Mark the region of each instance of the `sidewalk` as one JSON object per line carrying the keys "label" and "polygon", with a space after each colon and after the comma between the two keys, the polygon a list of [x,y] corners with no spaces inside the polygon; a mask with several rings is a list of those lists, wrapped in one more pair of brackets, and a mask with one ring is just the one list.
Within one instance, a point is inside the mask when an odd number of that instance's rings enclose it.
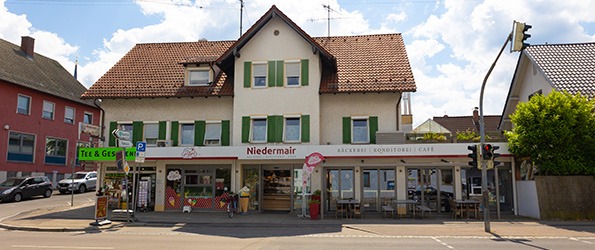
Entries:
{"label": "sidewalk", "polygon": [[484,222],[476,220],[455,220],[444,214],[440,215],[433,214],[428,218],[384,219],[381,213],[365,213],[363,219],[335,219],[334,214],[326,214],[325,220],[314,220],[298,218],[297,214],[281,213],[257,213],[253,212],[243,215],[237,215],[230,219],[226,212],[194,212],[190,213],[174,212],[140,212],[136,213],[137,222],[115,221],[108,225],[100,226],[92,226],[94,210],[93,204],[82,204],[74,207],[63,206],[34,210],[20,213],[14,216],[1,219],[0,227],[11,230],[48,231],[84,231],[88,232],[115,229],[123,227],[209,227],[227,226],[242,227],[330,227],[347,228],[384,236],[417,237],[434,236],[471,237],[568,237],[595,238],[595,223],[586,221],[539,221],[513,216],[507,216],[498,221],[491,217],[491,234],[484,231]]}

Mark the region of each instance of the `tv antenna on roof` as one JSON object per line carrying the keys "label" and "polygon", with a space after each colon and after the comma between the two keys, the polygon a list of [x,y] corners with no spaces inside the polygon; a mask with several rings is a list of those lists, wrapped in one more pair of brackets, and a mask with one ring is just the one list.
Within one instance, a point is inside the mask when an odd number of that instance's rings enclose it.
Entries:
{"label": "tv antenna on roof", "polygon": [[327,9],[327,20],[328,32],[327,36],[330,37],[330,31],[331,19],[330,15],[331,11],[339,13],[330,7],[330,5],[328,5],[322,4],[323,8]]}

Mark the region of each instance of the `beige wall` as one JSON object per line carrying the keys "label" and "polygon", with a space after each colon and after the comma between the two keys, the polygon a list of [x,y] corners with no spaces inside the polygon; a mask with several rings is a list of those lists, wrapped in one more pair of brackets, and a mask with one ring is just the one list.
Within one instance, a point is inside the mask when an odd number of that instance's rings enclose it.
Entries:
{"label": "beige wall", "polygon": [[397,109],[400,96],[400,93],[372,93],[360,94],[355,94],[320,95],[321,115],[321,143],[325,145],[328,141],[331,144],[342,144],[342,118],[349,116],[378,116],[378,132],[392,132],[397,131],[397,116],[399,113]]}
{"label": "beige wall", "polygon": [[[233,97],[211,97],[207,98],[201,97],[196,98],[158,98],[152,99],[148,98],[140,99],[104,99],[102,103],[102,107],[105,111],[105,123],[106,129],[103,136],[109,136],[109,122],[114,121],[143,121],[147,122],[168,121],[167,138],[169,138],[171,121],[219,120],[232,120]],[[105,145],[107,147],[107,139]]]}
{"label": "beige wall", "polygon": [[[234,117],[233,130],[235,135],[233,139],[233,145],[241,145],[241,117],[255,115],[277,115],[300,114],[310,115],[310,144],[316,145],[319,141],[319,132],[317,128],[319,124],[319,97],[320,69],[319,54],[313,54],[311,45],[285,23],[278,18],[274,18],[261,29],[240,51],[241,57],[236,59],[235,65],[234,102]],[[253,89],[244,87],[244,61],[259,62],[265,62],[271,60],[299,60],[301,59],[309,59],[309,85],[297,87],[277,87]],[[279,31],[279,35],[274,35],[275,30]]]}
{"label": "beige wall", "polygon": [[519,93],[519,99],[522,103],[528,101],[529,96],[537,91],[542,90],[543,95],[547,95],[552,92],[552,87],[546,79],[542,72],[532,62],[526,67],[524,76],[522,80],[523,83]]}

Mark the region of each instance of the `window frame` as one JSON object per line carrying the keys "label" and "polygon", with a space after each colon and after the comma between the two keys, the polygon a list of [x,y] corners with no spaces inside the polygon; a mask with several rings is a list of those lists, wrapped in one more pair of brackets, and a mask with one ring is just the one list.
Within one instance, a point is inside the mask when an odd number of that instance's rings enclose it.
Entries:
{"label": "window frame", "polygon": [[[284,116],[283,117],[283,142],[286,143],[299,143],[301,142],[302,134],[302,120],[301,115],[286,115]],[[298,122],[297,127],[297,138],[294,140],[288,139],[287,133],[288,131],[288,125],[287,123],[289,119],[297,119]]]}
{"label": "window frame", "polygon": [[[69,124],[75,124],[76,114],[76,108],[68,106],[65,106],[64,119],[64,123]],[[72,122],[69,121],[67,115],[68,114],[67,111],[68,109],[72,109]]]}
{"label": "window frame", "polygon": [[[194,146],[194,142],[195,138],[196,130],[194,122],[187,121],[180,121],[179,124],[179,146]],[[184,138],[183,134],[184,130],[183,128],[186,126],[192,129],[192,135],[188,138],[190,139],[190,143],[184,143]]]}
{"label": "window frame", "polygon": [[[157,122],[144,122],[143,125],[143,141],[147,143],[145,145],[154,147],[157,146],[157,140],[159,140],[159,123]],[[147,126],[155,127],[154,132],[155,132],[154,137],[148,137],[147,133],[148,131]],[[154,135],[149,135],[152,136]]]}
{"label": "window frame", "polygon": [[[206,121],[205,124],[205,133],[203,143],[203,145],[208,146],[221,146],[222,125],[222,122],[220,121]],[[216,140],[213,138],[207,138],[208,132],[210,126],[211,128],[215,125],[219,125],[219,132],[217,140],[216,138],[217,143],[207,143]]]}
{"label": "window frame", "polygon": [[[267,143],[268,129],[268,118],[265,116],[256,116],[250,118],[250,135],[249,139],[250,143]],[[255,140],[254,135],[255,137],[255,121],[258,121],[256,120],[263,121],[264,121],[264,133],[263,137],[265,137],[261,140]]]}
{"label": "window frame", "polygon": [[[35,156],[36,140],[37,136],[34,134],[25,133],[13,131],[9,131],[8,138],[7,158],[7,162],[21,162],[34,163],[35,161]],[[23,135],[28,136],[32,136],[32,145],[30,155],[29,152],[24,152],[23,148],[25,148],[24,144]],[[19,135],[19,146],[18,144],[19,150],[17,151],[11,151],[11,136],[12,134]],[[11,154],[28,155],[32,156],[31,157],[31,161],[11,160]]]}
{"label": "window frame", "polygon": [[[42,113],[42,117],[43,119],[54,120],[55,116],[55,104],[56,103],[45,100],[43,100]],[[51,111],[46,111],[46,104],[51,105]],[[49,117],[46,117],[46,112],[50,113],[49,114]]]}
{"label": "window frame", "polygon": [[[189,86],[209,86],[213,81],[212,72],[209,67],[188,67],[186,71],[186,85]],[[205,72],[205,70],[208,75],[206,81],[207,82],[202,83],[192,84],[191,78],[192,74],[192,72]]]}
{"label": "window frame", "polygon": [[[46,164],[65,165],[66,165],[67,161],[68,151],[68,139],[60,138],[56,137],[46,136],[45,145],[44,163]],[[50,140],[54,140],[54,142],[56,149],[54,149],[53,153],[48,153],[48,145],[50,142]],[[48,159],[52,159],[53,158],[58,159],[63,159],[63,163],[49,162],[48,163]],[[58,143],[60,142],[64,142],[63,155],[59,154],[60,150]]]}
{"label": "window frame", "polygon": [[[18,94],[17,101],[17,105],[16,112],[17,114],[30,115],[31,111],[32,96],[29,96],[21,94]],[[25,98],[27,101],[27,106],[25,111],[26,113],[21,112],[20,105],[22,99],[20,98]]]}
{"label": "window frame", "polygon": [[[252,74],[251,85],[252,83],[252,88],[267,88],[268,74],[268,62],[252,62],[251,72]],[[256,72],[256,68],[259,67],[264,67],[264,71],[263,75],[257,75]],[[260,80],[262,77],[262,85],[257,85],[257,78]]]}
{"label": "window frame", "polygon": [[[351,143],[354,144],[369,144],[370,142],[370,120],[368,116],[352,116],[351,119]],[[366,131],[365,136],[366,134],[366,140],[364,141],[356,141],[355,138],[355,128],[356,130],[355,122],[358,121],[362,121],[362,120],[366,122]],[[360,127],[362,126],[357,126]]]}
{"label": "window frame", "polygon": [[[300,87],[301,85],[301,60],[288,60],[284,62],[285,71],[284,69],[285,76],[284,79],[286,88],[287,87]],[[290,72],[288,66],[290,65],[294,65],[298,68],[294,70],[297,71],[297,75],[290,75],[289,72]],[[297,77],[297,81],[293,84],[290,85],[289,82],[290,77],[294,78]]]}
{"label": "window frame", "polygon": [[[86,124],[93,124],[93,117],[94,119],[93,115],[94,117],[93,113],[85,111],[84,113],[83,122],[84,123]],[[90,118],[90,119],[89,123],[87,123],[87,116],[91,117]]]}

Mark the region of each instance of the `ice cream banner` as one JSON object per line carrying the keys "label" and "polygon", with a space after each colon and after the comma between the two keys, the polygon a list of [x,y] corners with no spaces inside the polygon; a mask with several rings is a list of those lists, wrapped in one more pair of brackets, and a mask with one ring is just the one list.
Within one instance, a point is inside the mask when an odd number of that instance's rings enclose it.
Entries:
{"label": "ice cream banner", "polygon": [[313,152],[315,153],[312,153],[306,157],[305,162],[303,166],[302,181],[302,186],[304,191],[305,191],[308,183],[308,180],[315,167],[320,164],[324,160],[324,156],[317,152]]}

